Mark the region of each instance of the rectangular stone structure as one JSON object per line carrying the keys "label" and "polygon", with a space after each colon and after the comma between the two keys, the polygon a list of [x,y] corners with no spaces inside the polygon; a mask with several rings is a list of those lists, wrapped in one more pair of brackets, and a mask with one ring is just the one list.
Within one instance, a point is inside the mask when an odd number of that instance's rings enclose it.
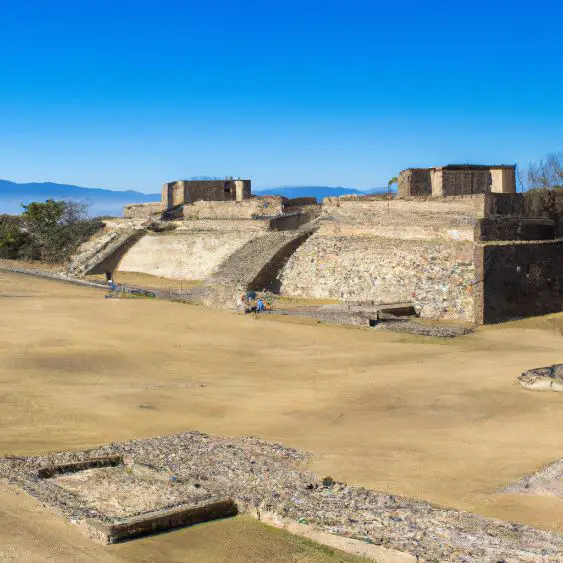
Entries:
{"label": "rectangular stone structure", "polygon": [[406,197],[429,196],[440,197],[483,194],[491,193],[512,194],[516,193],[515,172],[515,165],[451,165],[429,168],[411,168],[401,171],[398,178],[398,197]]}
{"label": "rectangular stone structure", "polygon": [[231,499],[220,499],[212,502],[207,502],[194,505],[186,505],[167,510],[161,510],[143,514],[122,520],[123,521],[107,524],[97,520],[89,519],[85,521],[88,535],[95,541],[104,544],[112,544],[139,537],[222,518],[234,516],[238,513],[237,504]]}
{"label": "rectangular stone structure", "polygon": [[431,196],[432,190],[429,168],[410,168],[400,172],[398,179],[398,197],[423,196]]}
{"label": "rectangular stone structure", "polygon": [[198,201],[241,201],[250,199],[251,195],[251,180],[199,180],[191,181],[181,180],[164,184],[162,191],[161,205],[163,210],[169,210],[184,204],[192,203]]}

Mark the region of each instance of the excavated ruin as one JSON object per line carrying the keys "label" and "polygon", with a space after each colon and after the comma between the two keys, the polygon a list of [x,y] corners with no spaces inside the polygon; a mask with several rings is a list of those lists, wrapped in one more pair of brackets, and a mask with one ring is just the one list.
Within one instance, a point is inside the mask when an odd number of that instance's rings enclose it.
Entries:
{"label": "excavated ruin", "polygon": [[563,554],[563,536],[514,523],[499,521],[468,513],[436,506],[426,502],[336,482],[330,477],[320,478],[305,469],[309,454],[250,437],[234,439],[212,437],[198,432],[187,432],[168,436],[111,444],[88,451],[58,453],[40,457],[9,457],[0,459],[0,477],[4,477],[61,514],[95,540],[110,543],[149,533],[243,512],[249,512],[268,523],[276,520],[290,522],[335,537],[347,538],[410,556],[413,561],[498,562],[540,561],[544,563],[560,561]]}

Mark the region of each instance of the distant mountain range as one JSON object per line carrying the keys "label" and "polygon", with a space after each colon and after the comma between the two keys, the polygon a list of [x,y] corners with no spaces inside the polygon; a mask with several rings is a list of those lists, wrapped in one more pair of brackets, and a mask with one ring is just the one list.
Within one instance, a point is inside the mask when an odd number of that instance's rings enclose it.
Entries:
{"label": "distant mountain range", "polygon": [[97,188],[86,188],[73,185],[60,184],[48,182],[42,183],[17,183],[4,180],[0,180],[0,213],[18,214],[22,212],[21,204],[26,204],[32,201],[44,201],[48,199],[68,199],[84,201],[90,203],[89,212],[91,216],[109,215],[114,216],[122,216],[123,206],[129,203],[136,203],[160,201],[161,194],[146,194],[132,190],[117,191]]}
{"label": "distant mountain range", "polygon": [[382,193],[388,190],[385,188],[377,188],[367,191],[363,191],[353,188],[321,186],[288,186],[284,187],[279,187],[263,189],[257,188],[252,190],[255,195],[280,195],[288,198],[309,197],[315,197],[319,202],[325,197],[335,197],[343,195],[363,195],[375,193]]}
{"label": "distant mountain range", "polygon": [[[41,183],[17,183],[6,180],[0,180],[0,213],[18,214],[22,212],[21,204],[27,204],[33,201],[44,201],[48,199],[69,199],[89,202],[89,215],[94,216],[106,215],[111,216],[122,216],[124,205],[131,203],[153,202],[160,201],[160,193],[146,194],[132,190],[119,191],[97,188],[88,188],[72,185],[47,182]],[[386,188],[376,188],[367,192],[352,188],[321,186],[283,186],[273,188],[253,189],[254,195],[280,195],[288,198],[305,197],[314,197],[320,201],[324,197],[354,194],[363,195],[370,193],[379,193],[386,192]]]}

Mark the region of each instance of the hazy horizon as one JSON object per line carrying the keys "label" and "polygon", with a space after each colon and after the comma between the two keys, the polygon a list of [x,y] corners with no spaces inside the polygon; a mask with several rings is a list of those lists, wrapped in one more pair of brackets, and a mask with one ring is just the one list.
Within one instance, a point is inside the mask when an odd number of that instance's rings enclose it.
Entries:
{"label": "hazy horizon", "polygon": [[[110,188],[102,186],[87,186],[72,182],[60,182],[49,180],[40,180],[16,181],[6,178],[0,178],[0,182],[9,182],[16,185],[37,184],[51,184],[66,185],[86,189],[100,190],[120,192],[132,191],[148,195],[155,195],[160,193],[161,186],[153,191],[144,191],[129,187],[122,187]],[[368,191],[371,189],[382,189],[386,186],[375,186],[372,188],[361,188],[350,185],[323,185],[317,182],[309,184],[299,183],[290,185],[280,184],[265,185],[259,186],[252,185],[252,192],[282,188],[313,188],[317,187],[332,188],[339,188],[356,189],[360,191]]]}

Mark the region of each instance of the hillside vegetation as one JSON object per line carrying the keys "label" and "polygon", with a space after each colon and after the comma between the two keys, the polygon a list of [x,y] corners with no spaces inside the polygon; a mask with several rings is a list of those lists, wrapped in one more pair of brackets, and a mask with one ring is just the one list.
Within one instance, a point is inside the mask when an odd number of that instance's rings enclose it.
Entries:
{"label": "hillside vegetation", "polygon": [[51,199],[44,202],[35,202],[23,206],[24,211],[20,216],[6,215],[0,215],[0,258],[32,260],[39,260],[51,263],[61,263],[67,260],[80,244],[92,236],[104,224],[98,219],[88,219],[86,204],[72,201],[55,201]]}

